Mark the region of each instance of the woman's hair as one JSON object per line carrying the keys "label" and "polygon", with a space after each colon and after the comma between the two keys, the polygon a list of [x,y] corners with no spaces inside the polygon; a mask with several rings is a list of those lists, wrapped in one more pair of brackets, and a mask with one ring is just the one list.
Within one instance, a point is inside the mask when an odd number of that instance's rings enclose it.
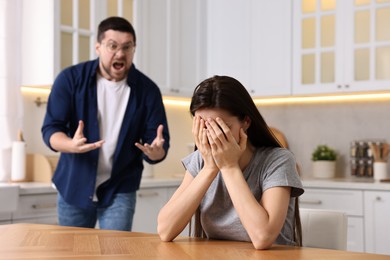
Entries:
{"label": "woman's hair", "polygon": [[222,109],[237,117],[241,121],[248,117],[250,118],[251,123],[247,131],[248,138],[251,144],[257,147],[281,147],[279,143],[270,130],[267,125],[246,89],[239,81],[231,77],[225,76],[214,76],[203,81],[195,88],[190,105],[190,111],[193,116],[197,110],[204,108],[217,108]]}
{"label": "woman's hair", "polygon": [[97,41],[100,43],[104,39],[104,35],[106,31],[111,30],[123,32],[126,32],[132,34],[134,39],[134,45],[136,42],[136,36],[135,31],[133,27],[130,22],[123,18],[121,17],[114,16],[104,19],[106,20],[101,21],[98,27]]}
{"label": "woman's hair", "polygon": [[[191,100],[190,109],[192,116],[194,116],[197,110],[205,108],[215,108],[222,109],[237,117],[241,121],[248,117],[251,123],[247,131],[248,139],[251,144],[256,147],[282,147],[267,125],[263,117],[254,103],[252,98],[243,85],[237,80],[228,76],[214,76],[201,82],[195,89]],[[295,207],[295,230],[294,238],[298,245],[301,245],[301,229],[298,205],[298,198],[296,198]],[[200,222],[200,211],[198,207],[194,217],[194,237],[206,237]],[[190,233],[192,228],[190,222]]]}

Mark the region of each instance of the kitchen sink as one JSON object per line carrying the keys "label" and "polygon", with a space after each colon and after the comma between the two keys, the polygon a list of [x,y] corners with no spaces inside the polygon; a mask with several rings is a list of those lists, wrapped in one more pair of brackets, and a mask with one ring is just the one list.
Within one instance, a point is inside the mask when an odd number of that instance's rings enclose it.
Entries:
{"label": "kitchen sink", "polygon": [[18,205],[19,195],[19,186],[17,185],[8,184],[4,183],[0,183],[0,213],[8,212],[12,212],[15,211]]}

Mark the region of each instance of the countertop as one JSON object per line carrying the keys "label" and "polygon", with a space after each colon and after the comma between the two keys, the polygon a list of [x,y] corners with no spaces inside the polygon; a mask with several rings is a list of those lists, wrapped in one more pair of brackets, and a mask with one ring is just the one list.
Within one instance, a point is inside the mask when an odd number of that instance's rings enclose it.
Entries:
{"label": "countertop", "polygon": [[[19,186],[19,195],[40,194],[51,193],[56,192],[56,190],[51,183],[41,182],[10,182],[8,183],[0,183],[0,187]],[[140,186],[142,188],[148,188],[171,187],[178,187],[182,181],[183,175],[178,174],[171,177],[152,177],[142,178]]]}
{"label": "countertop", "polygon": [[367,178],[345,178],[323,179],[316,179],[303,179],[302,181],[304,188],[335,188],[348,189],[369,190],[390,191],[390,182],[382,182],[375,180]]}
{"label": "countertop", "polygon": [[[337,178],[335,179],[303,179],[302,181],[304,188],[333,188],[348,189],[369,190],[390,191],[390,182],[381,182],[366,178],[351,178],[349,179]],[[15,185],[19,186],[19,195],[50,193],[56,192],[51,183],[35,182],[21,182],[17,183],[0,183],[0,187]],[[183,175],[180,174],[169,177],[146,177],[141,180],[140,187],[144,189],[150,188],[171,187],[178,187],[182,181]]]}
{"label": "countertop", "polygon": [[244,242],[217,240],[209,240],[186,237],[178,237],[172,242],[162,242],[157,234],[80,228],[51,225],[31,224],[10,224],[0,226],[0,258],[5,259],[131,259],[315,259],[319,258],[326,259],[389,259],[389,256],[373,254],[314,248],[273,245],[269,250],[254,250],[252,243]]}

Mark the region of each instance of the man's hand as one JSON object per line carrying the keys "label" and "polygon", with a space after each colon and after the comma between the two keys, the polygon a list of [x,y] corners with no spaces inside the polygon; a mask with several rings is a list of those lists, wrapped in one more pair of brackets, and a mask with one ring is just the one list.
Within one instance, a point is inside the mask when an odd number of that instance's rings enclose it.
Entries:
{"label": "man's hand", "polygon": [[53,148],[61,152],[70,153],[83,153],[100,148],[104,142],[104,140],[100,140],[96,142],[92,143],[87,143],[87,138],[83,135],[84,123],[80,119],[78,127],[72,139],[65,135],[65,133],[59,132],[53,134],[50,139],[50,143]]}
{"label": "man's hand", "polygon": [[149,159],[154,161],[162,159],[165,155],[165,151],[163,147],[163,145],[165,141],[163,137],[163,125],[159,125],[157,129],[157,135],[156,137],[150,145],[146,143],[143,145],[139,143],[135,143],[135,146],[141,150]]}

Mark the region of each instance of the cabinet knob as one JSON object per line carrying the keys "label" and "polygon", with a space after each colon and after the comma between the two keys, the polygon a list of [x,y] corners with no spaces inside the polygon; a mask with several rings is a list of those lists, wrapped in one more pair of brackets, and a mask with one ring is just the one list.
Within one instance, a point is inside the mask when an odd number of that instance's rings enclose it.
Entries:
{"label": "cabinet knob", "polygon": [[34,209],[43,209],[56,208],[57,204],[56,206],[56,203],[49,203],[47,204],[33,204],[31,207]]}
{"label": "cabinet knob", "polygon": [[381,201],[383,199],[379,196],[378,196],[374,199],[377,201]]}
{"label": "cabinet knob", "polygon": [[178,93],[181,91],[178,89],[171,88],[170,91],[173,93]]}
{"label": "cabinet knob", "polygon": [[303,204],[318,205],[322,204],[322,201],[320,200],[300,200],[300,203]]}
{"label": "cabinet knob", "polygon": [[154,197],[159,196],[159,193],[157,192],[152,192],[154,191],[149,192],[145,191],[140,192],[138,193],[138,197],[142,198],[143,197]]}

